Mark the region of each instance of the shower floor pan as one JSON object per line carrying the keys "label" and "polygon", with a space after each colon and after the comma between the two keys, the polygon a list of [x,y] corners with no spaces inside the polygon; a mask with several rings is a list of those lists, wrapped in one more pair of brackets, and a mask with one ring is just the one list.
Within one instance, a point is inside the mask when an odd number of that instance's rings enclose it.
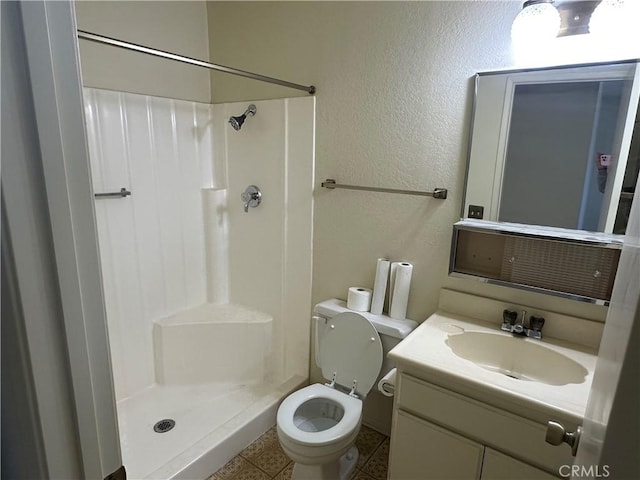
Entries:
{"label": "shower floor pan", "polygon": [[[194,385],[155,385],[133,396],[118,402],[118,413],[123,462],[129,479],[203,479],[213,473],[275,423],[277,407],[283,398],[307,380],[300,376],[296,376],[278,385],[268,383],[249,385],[225,384],[217,383]],[[175,420],[175,427],[162,433],[154,432],[154,425],[163,418]]]}

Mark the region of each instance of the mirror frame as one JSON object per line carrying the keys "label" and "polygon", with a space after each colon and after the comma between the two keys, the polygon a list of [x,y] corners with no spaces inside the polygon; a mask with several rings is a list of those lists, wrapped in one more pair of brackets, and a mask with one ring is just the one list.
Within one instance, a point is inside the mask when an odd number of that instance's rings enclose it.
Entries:
{"label": "mirror frame", "polygon": [[[617,61],[561,65],[537,68],[508,69],[502,70],[479,72],[474,76],[474,92],[468,141],[467,156],[467,167],[465,172],[463,198],[460,215],[461,219],[473,219],[467,215],[469,194],[470,178],[473,172],[472,159],[474,144],[473,140],[477,122],[479,85],[480,78],[491,75],[521,75],[524,79],[529,72],[533,75],[540,72],[551,71],[561,82],[563,71],[567,71],[566,78],[575,80],[577,73],[571,69],[591,67],[620,67],[618,71],[614,70],[602,76],[594,75],[593,80],[612,78],[624,78],[623,72],[629,69],[629,65],[635,65],[635,71],[631,77],[627,76],[633,80],[631,91],[631,98],[636,99],[640,94],[640,59],[629,59]],[[483,215],[484,220],[496,222],[498,213],[500,193],[506,155],[510,117],[510,111],[506,110],[512,108],[513,100],[505,97],[514,93],[516,84],[528,83],[511,80],[505,80],[508,89],[502,94],[503,104],[495,111],[500,117],[497,130],[498,138],[494,141],[495,155],[489,162],[494,168],[487,174],[494,178],[490,184],[492,189],[489,207],[489,215]],[[630,105],[626,111],[627,123],[632,110],[635,119],[637,106]],[[628,150],[631,139],[629,134],[629,138],[622,138],[620,144]],[[608,199],[609,209],[617,209],[618,201],[613,202]],[[619,185],[611,187],[607,193],[610,198],[616,187],[621,188],[622,178]],[[539,228],[551,228],[541,224]]]}

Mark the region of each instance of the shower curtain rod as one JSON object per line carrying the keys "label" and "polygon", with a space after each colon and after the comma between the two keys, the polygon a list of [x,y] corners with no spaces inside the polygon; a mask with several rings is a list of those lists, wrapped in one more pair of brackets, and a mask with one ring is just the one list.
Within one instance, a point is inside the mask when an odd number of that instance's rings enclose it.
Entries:
{"label": "shower curtain rod", "polygon": [[128,42],[78,29],[77,32],[79,38],[128,50],[136,51],[142,53],[176,61],[206,68],[213,70],[240,76],[260,81],[308,92],[310,94],[315,94],[315,85],[307,86],[286,81],[254,73],[211,63],[196,59]]}

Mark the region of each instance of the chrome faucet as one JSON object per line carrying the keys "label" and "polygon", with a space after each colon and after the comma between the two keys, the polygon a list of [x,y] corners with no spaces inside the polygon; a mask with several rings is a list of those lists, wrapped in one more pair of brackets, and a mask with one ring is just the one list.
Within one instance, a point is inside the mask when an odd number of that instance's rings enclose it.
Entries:
{"label": "chrome faucet", "polygon": [[503,312],[503,322],[501,328],[501,330],[507,331],[517,335],[525,336],[539,340],[542,337],[541,332],[545,321],[543,317],[530,316],[529,321],[529,326],[525,326],[526,318],[526,310],[522,310],[520,322],[517,322],[518,315],[517,311],[505,309]]}
{"label": "chrome faucet", "polygon": [[525,334],[526,327],[525,326],[526,314],[526,310],[522,310],[521,315],[521,319],[519,323],[514,324],[512,329],[512,333],[521,334]]}
{"label": "chrome faucet", "polygon": [[244,208],[244,212],[247,213],[249,208],[250,207],[254,208],[260,205],[262,199],[262,195],[260,190],[258,186],[253,185],[249,185],[241,195],[241,199],[243,203]]}

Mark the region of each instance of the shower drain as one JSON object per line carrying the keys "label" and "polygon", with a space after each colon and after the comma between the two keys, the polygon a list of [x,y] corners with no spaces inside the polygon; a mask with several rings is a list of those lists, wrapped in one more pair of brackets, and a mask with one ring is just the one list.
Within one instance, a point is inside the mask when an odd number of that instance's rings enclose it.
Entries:
{"label": "shower drain", "polygon": [[153,428],[156,433],[165,433],[169,431],[174,428],[176,422],[172,419],[162,419],[155,424]]}

